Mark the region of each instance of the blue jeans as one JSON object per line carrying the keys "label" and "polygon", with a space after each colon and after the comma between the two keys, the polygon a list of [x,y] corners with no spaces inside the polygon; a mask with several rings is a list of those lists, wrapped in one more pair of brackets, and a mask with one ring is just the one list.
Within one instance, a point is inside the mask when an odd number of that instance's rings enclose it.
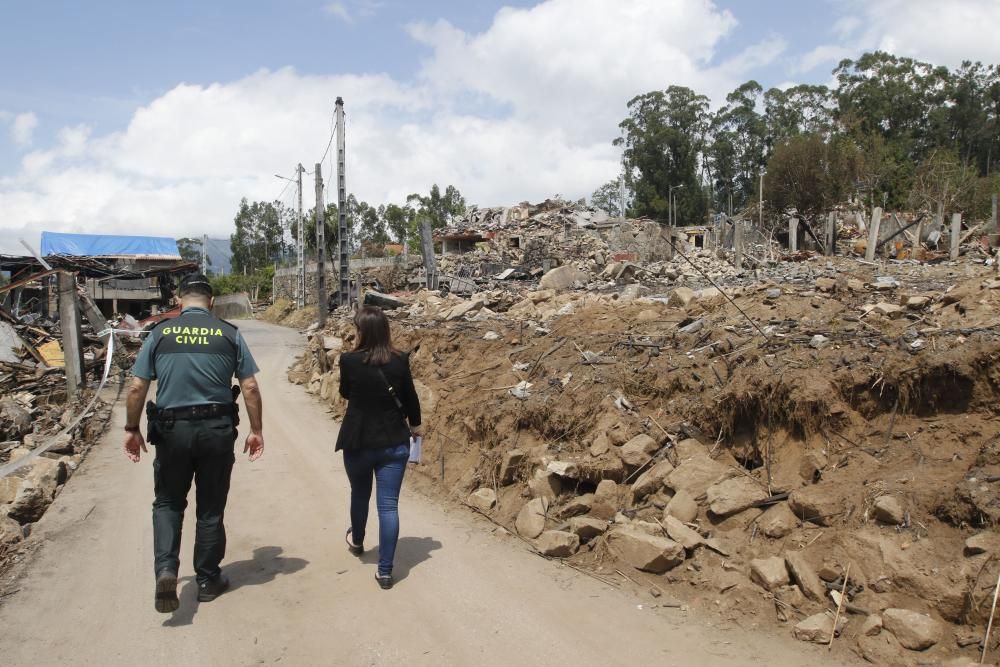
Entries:
{"label": "blue jeans", "polygon": [[366,449],[344,450],[344,464],[351,487],[351,499],[350,512],[353,544],[362,545],[364,540],[373,480],[376,486],[376,503],[379,520],[379,556],[378,573],[382,575],[391,574],[399,532],[398,499],[409,455],[409,442],[381,449]]}

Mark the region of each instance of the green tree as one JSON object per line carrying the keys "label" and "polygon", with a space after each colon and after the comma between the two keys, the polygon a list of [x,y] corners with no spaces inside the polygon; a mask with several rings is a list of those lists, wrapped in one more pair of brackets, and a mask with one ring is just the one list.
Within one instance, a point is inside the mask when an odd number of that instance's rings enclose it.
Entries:
{"label": "green tree", "polygon": [[758,177],[767,157],[767,120],[756,110],[760,104],[763,90],[759,83],[751,80],[741,85],[726,97],[727,105],[711,117],[711,130],[712,142],[708,149],[708,163],[715,182],[716,196],[720,202],[725,202],[731,194],[735,206],[744,206],[756,190]]}
{"label": "green tree", "polygon": [[625,162],[632,167],[628,178],[633,197],[631,214],[635,216],[649,216],[661,221],[668,220],[668,202],[671,185],[675,188],[679,222],[690,223],[701,221],[708,209],[699,184],[698,170],[707,127],[708,99],[686,87],[672,86],[665,91],[656,91],[637,96],[628,102],[629,116],[618,125],[623,135],[615,141],[615,145],[624,147]]}
{"label": "green tree", "polygon": [[413,212],[411,209],[391,203],[384,207],[382,215],[387,230],[399,244],[406,244],[412,222]]}
{"label": "green tree", "polygon": [[856,179],[858,164],[858,153],[854,145],[845,139],[826,140],[818,134],[808,134],[789,138],[776,146],[767,165],[764,181],[767,205],[773,212],[781,213],[794,209],[803,217],[808,218],[827,212],[832,206],[846,198]]}
{"label": "green tree", "polygon": [[835,117],[849,134],[861,137],[878,133],[889,143],[898,145],[901,153],[909,160],[921,161],[934,147],[946,142],[947,118],[945,103],[950,75],[946,68],[880,51],[863,54],[857,61],[844,59],[834,71],[837,81]]}
{"label": "green tree", "polygon": [[433,229],[441,229],[451,224],[466,213],[466,200],[455,186],[448,185],[443,195],[438,185],[433,184],[428,195],[416,193],[410,194],[407,198],[407,206],[415,211],[414,216],[423,219],[429,219]]}
{"label": "green tree", "polygon": [[[203,240],[199,238],[184,237],[177,240],[177,244],[180,255],[184,261],[201,263]],[[208,264],[211,265],[210,258]]]}
{"label": "green tree", "polygon": [[818,134],[828,139],[833,130],[833,101],[830,90],[826,86],[802,84],[783,90],[776,88],[769,89],[764,95],[764,115],[767,125],[767,140],[769,151],[780,141],[802,134]]}
{"label": "green tree", "polygon": [[590,205],[602,210],[613,216],[617,216],[622,214],[622,199],[621,184],[620,180],[616,179],[608,182],[596,190],[591,196]]}
{"label": "green tree", "polygon": [[279,203],[249,202],[243,197],[234,220],[235,230],[230,239],[233,271],[239,273],[251,273],[278,260],[284,249],[282,218],[282,210]]}

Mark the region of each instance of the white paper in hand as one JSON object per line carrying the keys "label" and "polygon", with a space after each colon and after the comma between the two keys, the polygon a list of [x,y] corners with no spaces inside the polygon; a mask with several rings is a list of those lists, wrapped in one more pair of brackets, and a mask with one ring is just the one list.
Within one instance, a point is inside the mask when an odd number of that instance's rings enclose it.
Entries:
{"label": "white paper in hand", "polygon": [[414,464],[419,464],[421,461],[421,456],[422,436],[410,437],[410,453],[408,462]]}

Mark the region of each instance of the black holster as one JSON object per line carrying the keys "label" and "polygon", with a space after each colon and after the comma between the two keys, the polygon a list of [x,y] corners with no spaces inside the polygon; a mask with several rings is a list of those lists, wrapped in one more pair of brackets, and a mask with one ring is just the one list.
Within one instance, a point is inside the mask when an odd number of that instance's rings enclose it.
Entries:
{"label": "black holster", "polygon": [[150,444],[155,445],[159,444],[162,439],[162,432],[160,428],[160,412],[156,405],[153,401],[147,401],[146,406],[147,430],[147,440]]}
{"label": "black holster", "polygon": [[233,403],[233,410],[232,417],[234,429],[240,424],[239,409],[237,401],[241,393],[241,389],[238,385],[234,385],[231,387]]}

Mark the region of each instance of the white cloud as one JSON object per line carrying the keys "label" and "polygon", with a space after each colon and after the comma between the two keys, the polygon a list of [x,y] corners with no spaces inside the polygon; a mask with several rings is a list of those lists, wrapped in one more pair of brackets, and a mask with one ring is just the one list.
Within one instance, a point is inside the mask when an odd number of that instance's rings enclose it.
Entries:
{"label": "white cloud", "polygon": [[329,15],[349,24],[353,24],[358,19],[366,19],[375,16],[385,3],[378,0],[354,0],[348,4],[348,3],[340,1],[330,2],[324,6],[324,11]]}
{"label": "white cloud", "polygon": [[343,2],[331,2],[324,6],[324,11],[329,15],[337,18],[345,22],[349,23],[353,22],[353,18],[346,6]]}
{"label": "white cloud", "polygon": [[[18,174],[0,180],[0,251],[17,251],[16,238],[26,228],[41,230],[228,236],[239,198],[274,199],[283,185],[272,174],[290,174],[299,160],[309,171],[326,146],[334,97],[342,95],[347,105],[347,189],[369,202],[402,201],[409,192],[426,191],[432,183],[457,185],[470,202],[492,206],[559,194],[574,198],[586,195],[619,172],[619,150],[611,146],[630,97],[673,84],[688,85],[718,102],[756,68],[774,61],[786,50],[783,39],[771,35],[727,62],[714,62],[719,43],[737,27],[736,18],[707,0],[549,0],[529,9],[502,9],[485,32],[469,34],[444,21],[410,26],[410,34],[430,50],[415,80],[402,82],[386,75],[303,75],[291,69],[263,70],[238,80],[207,85],[180,84],[137,110],[123,130],[95,137],[87,127],[64,128],[52,145],[24,155]],[[327,11],[343,19],[378,10],[378,2],[328,4]],[[311,207],[313,188],[307,183],[303,203]]]}
{"label": "white cloud", "polygon": [[844,13],[833,25],[832,31],[838,42],[819,46],[808,53],[801,59],[798,70],[806,73],[821,65],[835,66],[841,57],[857,57],[864,52],[878,49],[940,65],[957,67],[965,60],[994,64],[1000,62],[1000,41],[996,37],[996,26],[1000,25],[1000,2],[995,0],[851,0],[843,0],[835,5]]}
{"label": "white cloud", "polygon": [[32,112],[26,112],[15,115],[10,128],[10,133],[12,141],[17,145],[23,147],[29,146],[33,140],[33,134],[39,123],[37,116]]}

